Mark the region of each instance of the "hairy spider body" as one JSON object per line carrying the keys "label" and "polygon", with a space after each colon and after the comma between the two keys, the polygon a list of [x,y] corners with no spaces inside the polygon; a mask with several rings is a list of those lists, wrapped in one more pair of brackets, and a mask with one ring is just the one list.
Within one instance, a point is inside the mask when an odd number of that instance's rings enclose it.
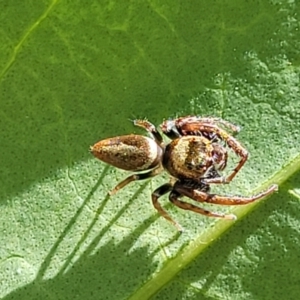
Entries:
{"label": "hairy spider body", "polygon": [[[203,181],[206,172],[212,167],[216,168],[216,164],[222,162],[222,170],[224,165],[226,165],[227,157],[227,152],[223,149],[218,149],[218,145],[201,136],[186,136],[174,140],[166,146],[164,155],[163,156],[163,167],[174,177],[180,179],[185,179],[187,178],[196,182]],[[216,169],[220,169],[218,165]]]}
{"label": "hairy spider body", "polygon": [[[161,126],[162,132],[173,140],[165,146],[162,137],[153,124],[145,120],[135,120],[134,125],[144,128],[151,134],[152,138],[139,135],[127,135],[110,138],[100,141],[90,148],[93,155],[99,159],[118,168],[135,172],[146,171],[142,173],[135,173],[122,181],[108,194],[112,195],[132,181],[141,180],[155,176],[165,169],[173,178],[170,183],[163,184],[152,193],[152,203],[159,213],[180,231],[182,231],[182,227],[163,209],[158,200],[163,195],[169,193],[169,200],[178,207],[208,216],[234,220],[236,215],[212,212],[181,200],[184,195],[197,202],[204,202],[223,205],[244,205],[267,196],[277,190],[277,185],[273,185],[261,193],[249,197],[235,196],[223,196],[209,193],[211,183],[229,183],[247,160],[248,154],[238,141],[217,125],[219,123],[234,132],[238,132],[238,127],[220,119],[214,118],[202,118],[189,116],[170,121],[165,121]],[[222,140],[242,158],[240,162],[231,174],[225,179],[218,173],[226,167],[228,156],[226,148],[221,144]]]}
{"label": "hairy spider body", "polygon": [[242,158],[229,176],[213,178],[207,181],[207,183],[230,183],[248,159],[248,151],[242,146],[240,142],[218,125],[221,125],[234,133],[238,133],[241,129],[239,127],[220,118],[210,117],[186,116],[188,117],[182,117],[172,120],[164,121],[160,126],[163,133],[173,140],[185,136],[202,136],[211,141],[219,148],[218,152],[224,152],[224,159],[221,160],[219,169],[221,170],[225,168],[227,163],[227,154],[225,148],[220,143],[221,140],[238,155]]}
{"label": "hairy spider body", "polygon": [[163,148],[156,143],[154,139],[147,137],[139,135],[127,135],[123,136],[120,136],[103,140],[97,143],[91,147],[91,151],[95,157],[113,166],[121,169],[135,172],[140,171],[145,171],[153,168],[160,163],[163,152]]}

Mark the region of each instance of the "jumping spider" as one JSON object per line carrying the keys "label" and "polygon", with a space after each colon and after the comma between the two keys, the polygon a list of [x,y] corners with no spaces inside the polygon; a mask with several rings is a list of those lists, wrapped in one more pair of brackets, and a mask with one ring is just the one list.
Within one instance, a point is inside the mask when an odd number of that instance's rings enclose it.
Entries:
{"label": "jumping spider", "polygon": [[[109,194],[112,195],[132,181],[147,179],[157,175],[165,169],[172,177],[171,182],[163,184],[152,193],[152,203],[160,214],[174,225],[181,232],[183,231],[181,226],[163,209],[158,200],[164,194],[169,193],[169,200],[178,207],[208,216],[233,220],[237,217],[232,214],[225,214],[209,211],[179,199],[185,196],[197,202],[203,202],[224,205],[244,205],[269,195],[277,190],[277,185],[272,185],[266,190],[258,194],[249,197],[235,196],[223,196],[209,193],[211,183],[229,183],[236,175],[246,161],[249,153],[237,140],[218,125],[222,125],[228,128],[233,132],[239,132],[238,127],[224,120],[215,118],[202,118],[194,116],[189,116],[172,120],[164,121],[160,126],[163,133],[170,138],[171,142],[165,145],[162,136],[153,124],[145,120],[135,120],[134,125],[141,127],[150,133],[152,138],[139,135],[127,135],[110,138],[100,141],[91,147],[92,154],[99,159],[118,168],[135,172],[147,171],[146,172],[133,174],[118,184]],[[242,158],[231,174],[225,178],[218,173],[226,167],[228,157],[226,145]],[[225,143],[224,147],[221,142]]]}

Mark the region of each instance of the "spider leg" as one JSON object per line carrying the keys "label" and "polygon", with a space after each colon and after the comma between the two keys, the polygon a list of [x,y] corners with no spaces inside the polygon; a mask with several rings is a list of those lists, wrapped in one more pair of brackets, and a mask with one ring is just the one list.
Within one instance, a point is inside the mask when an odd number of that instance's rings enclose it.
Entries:
{"label": "spider leg", "polygon": [[146,120],[134,120],[134,125],[139,127],[143,128],[150,133],[157,143],[161,146],[163,145],[163,139],[161,135],[157,130],[155,126],[153,124]]}
{"label": "spider leg", "polygon": [[230,220],[235,220],[236,218],[236,216],[232,214],[225,214],[214,212],[209,211],[202,208],[186,202],[180,200],[178,199],[182,196],[177,190],[173,190],[170,194],[169,196],[169,200],[175,205],[182,209],[187,210],[188,210],[204,215],[210,217],[222,218]]}
{"label": "spider leg", "polygon": [[220,139],[224,140],[229,147],[239,156],[241,157],[241,159],[235,168],[230,175],[225,178],[216,178],[206,179],[205,182],[209,184],[212,183],[227,183],[231,182],[248,159],[248,153],[246,149],[233,137],[230,135],[224,130],[213,124],[209,124],[208,123],[204,124],[198,124],[198,129],[201,131],[211,133],[215,133]]}
{"label": "spider leg", "polygon": [[196,201],[201,202],[224,205],[243,205],[248,204],[255,201],[263,198],[269,195],[278,190],[278,185],[272,185],[266,190],[255,195],[249,197],[237,196],[224,196],[213,194],[208,193],[195,189],[189,189],[183,185],[177,184],[173,187],[176,191]]}
{"label": "spider leg", "polygon": [[214,117],[205,117],[190,116],[181,118],[175,120],[176,127],[178,131],[184,135],[201,135],[201,130],[199,130],[199,124],[209,124],[217,126],[219,124],[223,125],[226,128],[230,130],[234,133],[238,133],[240,131],[240,127],[220,118]]}
{"label": "spider leg", "polygon": [[204,118],[199,118],[199,121],[205,123],[220,124],[229,129],[234,133],[238,133],[240,131],[240,127],[225,120],[221,118],[213,117],[202,117]]}
{"label": "spider leg", "polygon": [[134,174],[126,178],[122,181],[117,184],[112,190],[107,193],[111,196],[115,194],[121,189],[123,188],[128,184],[133,181],[142,180],[147,179],[153,177],[157,175],[163,170],[161,165],[159,165],[159,166],[149,171],[149,172],[137,174]]}
{"label": "spider leg", "polygon": [[169,192],[173,189],[173,185],[169,183],[166,183],[155,190],[152,194],[152,201],[153,205],[161,216],[163,216],[163,217],[174,225],[180,233],[183,232],[183,228],[181,227],[179,223],[178,223],[174,220],[171,217],[162,207],[158,201],[159,198],[165,194]]}

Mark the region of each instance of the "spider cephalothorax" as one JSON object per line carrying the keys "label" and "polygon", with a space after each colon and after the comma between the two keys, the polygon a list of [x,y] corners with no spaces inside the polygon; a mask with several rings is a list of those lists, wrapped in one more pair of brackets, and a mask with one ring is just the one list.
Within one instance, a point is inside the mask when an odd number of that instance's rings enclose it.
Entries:
{"label": "spider cephalothorax", "polygon": [[207,171],[213,167],[216,169],[223,170],[227,162],[227,152],[225,148],[216,143],[213,143],[202,136],[183,136],[185,137],[178,138],[172,141],[166,146],[163,158],[163,167],[174,177],[180,179],[188,178],[198,182],[204,178]]}
{"label": "spider cephalothorax", "polygon": [[[180,232],[182,227],[170,217],[157,200],[164,194],[169,193],[169,200],[178,207],[208,216],[234,220],[235,216],[231,214],[223,214],[209,211],[193,204],[188,203],[181,200],[182,196],[186,196],[197,202],[204,202],[223,205],[243,205],[262,198],[277,190],[277,185],[272,185],[265,191],[251,197],[233,196],[223,196],[209,193],[211,183],[229,183],[239,171],[247,159],[248,153],[242,145],[222,128],[218,124],[228,128],[233,132],[238,132],[238,127],[226,121],[216,118],[202,118],[194,116],[189,116],[163,122],[161,126],[163,133],[173,140],[165,146],[162,136],[152,124],[145,120],[135,120],[134,124],[145,129],[152,135],[152,139],[139,135],[129,135],[110,138],[101,141],[90,147],[93,155],[105,162],[119,168],[136,172],[146,171],[131,175],[117,185],[109,194],[112,195],[132,181],[146,179],[158,175],[164,168],[172,177],[171,182],[162,185],[152,193],[152,203],[161,215],[175,225]],[[228,157],[226,145],[242,158],[240,162],[230,175],[224,178],[218,173],[226,167]]]}

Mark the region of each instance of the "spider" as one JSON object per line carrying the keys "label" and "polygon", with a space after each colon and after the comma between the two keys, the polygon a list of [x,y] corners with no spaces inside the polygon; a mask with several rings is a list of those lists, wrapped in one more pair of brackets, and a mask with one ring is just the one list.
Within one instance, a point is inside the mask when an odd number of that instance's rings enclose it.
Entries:
{"label": "spider", "polygon": [[[242,205],[247,204],[271,194],[278,189],[276,184],[272,185],[266,190],[258,194],[249,197],[237,196],[224,196],[209,193],[211,183],[229,183],[247,160],[248,154],[238,141],[217,125],[219,123],[229,128],[234,132],[238,132],[238,127],[220,119],[214,118],[202,118],[190,116],[167,121],[161,123],[161,128],[164,134],[171,138],[171,142],[165,145],[162,136],[153,124],[146,120],[135,120],[134,125],[141,127],[150,133],[151,138],[140,135],[128,135],[109,138],[98,142],[89,148],[93,155],[104,162],[121,169],[136,172],[119,183],[109,194],[113,195],[132,181],[141,180],[153,177],[165,170],[171,175],[172,180],[157,188],[152,194],[152,202],[157,211],[177,228],[179,232],[183,231],[182,227],[168,214],[160,204],[158,199],[165,194],[169,193],[169,199],[172,203],[180,208],[208,216],[233,220],[237,219],[235,215],[212,212],[195,205],[181,200],[184,195],[197,202],[203,202],[224,205]],[[226,148],[219,141],[223,141],[242,158],[239,164],[229,176],[224,178],[218,173],[226,167],[228,157]]]}
{"label": "spider", "polygon": [[225,130],[217,125],[220,124],[229,129],[235,134],[241,131],[239,127],[220,118],[212,117],[208,117],[189,116],[185,117],[181,117],[173,120],[164,121],[160,126],[163,133],[171,139],[176,139],[182,136],[191,135],[203,136],[204,137],[213,143],[214,147],[218,147],[217,152],[224,151],[224,157],[221,161],[221,163],[217,169],[222,170],[226,167],[228,157],[226,149],[216,142],[224,141],[235,153],[241,157],[241,160],[231,174],[225,178],[220,176],[213,178],[207,179],[205,183],[222,183],[226,184],[231,182],[245,163],[247,160],[249,155],[246,149],[232,136],[225,131]]}

